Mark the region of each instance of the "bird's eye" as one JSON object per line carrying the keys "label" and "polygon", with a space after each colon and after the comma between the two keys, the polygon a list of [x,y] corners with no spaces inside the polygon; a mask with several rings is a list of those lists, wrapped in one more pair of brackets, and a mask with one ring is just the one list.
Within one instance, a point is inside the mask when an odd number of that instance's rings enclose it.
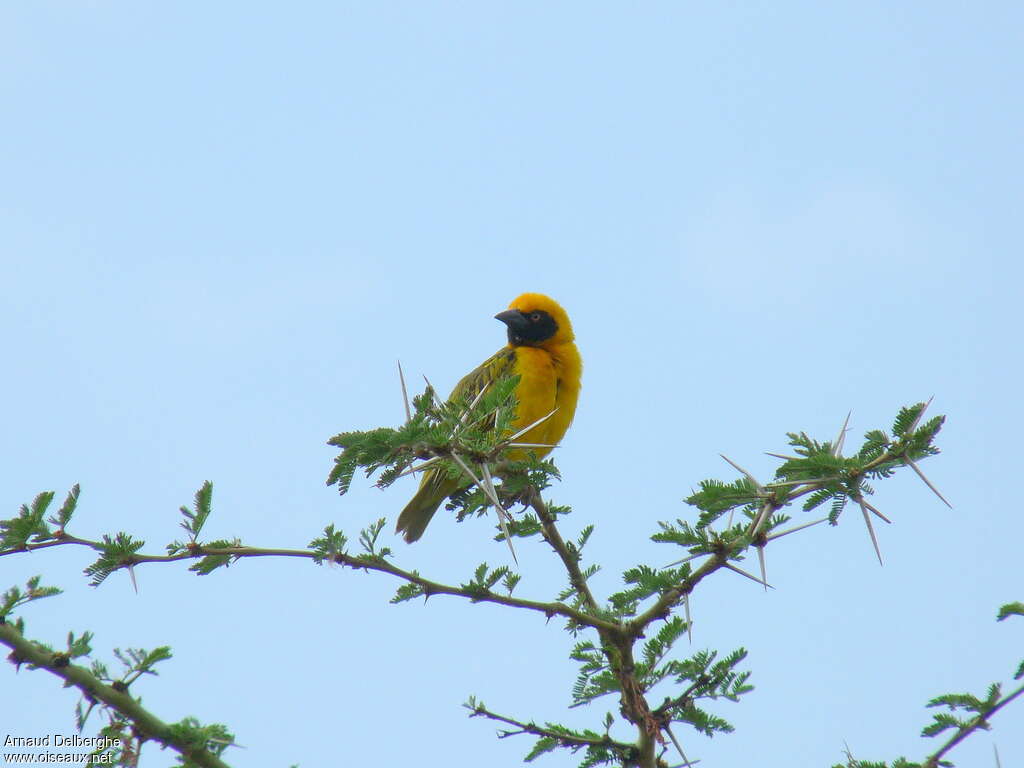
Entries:
{"label": "bird's eye", "polygon": [[539,322],[541,318],[541,316],[539,312],[535,312],[531,313],[530,318],[532,322]]}

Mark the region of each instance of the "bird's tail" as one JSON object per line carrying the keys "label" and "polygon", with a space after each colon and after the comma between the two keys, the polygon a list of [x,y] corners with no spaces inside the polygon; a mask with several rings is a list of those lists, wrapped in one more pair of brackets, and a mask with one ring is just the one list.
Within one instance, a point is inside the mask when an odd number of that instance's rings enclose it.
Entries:
{"label": "bird's tail", "polygon": [[400,514],[396,527],[396,533],[404,533],[404,539],[408,544],[420,539],[439,506],[449,494],[457,490],[457,484],[453,483],[443,475],[429,469],[425,474],[416,493]]}

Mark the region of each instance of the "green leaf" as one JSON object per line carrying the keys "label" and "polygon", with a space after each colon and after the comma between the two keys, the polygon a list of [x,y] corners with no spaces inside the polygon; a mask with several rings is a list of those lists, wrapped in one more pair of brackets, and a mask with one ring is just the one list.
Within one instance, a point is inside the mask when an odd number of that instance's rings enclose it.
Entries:
{"label": "green leaf", "polygon": [[[390,603],[395,604],[407,601],[422,596],[426,594],[425,590],[421,585],[413,583],[406,583],[397,588],[395,595],[391,598]],[[413,570],[412,575],[418,575],[418,572]]]}
{"label": "green leaf", "polygon": [[671,649],[674,644],[688,629],[685,620],[679,616],[671,616],[657,632],[654,637],[649,639],[644,643],[641,654],[642,662],[638,675],[642,678],[653,671]]}
{"label": "green leaf", "polygon": [[623,572],[623,580],[629,587],[611,595],[609,601],[615,614],[621,617],[635,615],[641,602],[651,597],[659,596],[667,590],[676,587],[690,575],[691,569],[687,563],[680,567],[656,570],[644,564],[640,564]]}
{"label": "green leaf", "polygon": [[[234,743],[234,737],[223,724],[201,725],[199,721],[193,717],[187,717],[177,723],[171,724],[168,729],[172,740],[193,749],[203,749],[219,756],[230,746]],[[197,764],[179,755],[178,760],[181,765],[190,768]]]}
{"label": "green leaf", "polygon": [[61,529],[65,528],[67,524],[71,519],[76,508],[80,492],[79,484],[75,484],[70,490],[62,506],[56,515],[48,519],[49,522]]}
{"label": "green leaf", "polygon": [[1014,602],[1003,605],[999,610],[997,618],[998,621],[1002,621],[1012,615],[1019,615],[1024,616],[1024,603],[1018,602]]}
{"label": "green leaf", "polygon": [[38,575],[27,580],[24,592],[15,586],[5,591],[0,599],[0,620],[5,621],[10,614],[17,608],[35,600],[52,596],[62,593],[58,587],[40,587],[42,577]]}
{"label": "green leaf", "polygon": [[910,428],[918,419],[927,406],[926,402],[920,402],[912,406],[901,408],[894,422],[892,430],[895,437],[901,437],[905,436]]}
{"label": "green leaf", "polygon": [[30,506],[22,505],[18,517],[0,521],[0,552],[24,549],[30,540],[34,543],[46,540],[51,538],[51,531],[44,521],[46,511],[54,496],[54,492],[48,491],[37,495]]}
{"label": "green leaf", "polygon": [[386,524],[386,518],[380,518],[369,526],[361,531],[359,536],[359,540],[362,547],[367,554],[366,558],[372,561],[383,562],[391,553],[391,549],[384,547],[377,550],[377,541]]}
{"label": "green leaf", "polygon": [[101,553],[98,559],[84,570],[84,574],[91,577],[90,585],[97,586],[103,582],[109,575],[120,568],[130,565],[135,562],[134,556],[144,545],[145,541],[135,541],[128,533],[120,532],[112,538],[108,535],[104,535],[98,548]]}
{"label": "green leaf", "polygon": [[[230,554],[212,554],[204,557],[190,566],[189,570],[203,576],[211,573],[221,567],[227,567],[238,559],[238,555]],[[211,549],[228,549],[240,547],[242,542],[237,539],[228,540],[224,539],[208,542],[204,546]]]}
{"label": "green leaf", "polygon": [[211,512],[212,492],[213,488],[211,481],[206,481],[196,493],[194,497],[193,507],[194,511],[190,511],[184,506],[180,507],[180,511],[185,518],[181,525],[190,535],[192,541],[195,542],[201,530],[205,524]]}
{"label": "green leaf", "polygon": [[711,524],[729,510],[760,503],[759,492],[756,486],[747,477],[741,477],[728,484],[715,479],[701,481],[700,490],[685,499],[686,503],[703,511],[696,527],[703,528]]}
{"label": "green leaf", "polygon": [[874,459],[881,455],[890,446],[890,441],[887,434],[882,430],[869,430],[864,437],[864,443],[858,452],[857,457],[864,461],[869,461]]}
{"label": "green leaf", "polygon": [[946,713],[939,713],[934,716],[934,722],[922,730],[922,737],[934,737],[951,728],[958,729],[967,723],[953,716]]}
{"label": "green leaf", "polygon": [[347,537],[340,531],[336,530],[333,523],[325,527],[323,535],[314,539],[308,544],[309,548],[315,551],[314,563],[322,564],[324,560],[331,561],[336,555],[345,554],[345,547],[347,543]]}
{"label": "green leaf", "polygon": [[558,742],[555,738],[546,736],[538,738],[531,750],[524,758],[524,762],[531,762],[536,758],[541,755],[552,751],[558,747]]}
{"label": "green leaf", "polygon": [[92,649],[90,644],[93,637],[93,633],[88,631],[84,632],[80,637],[76,637],[74,632],[69,631],[67,638],[67,653],[70,658],[77,658],[90,655]]}

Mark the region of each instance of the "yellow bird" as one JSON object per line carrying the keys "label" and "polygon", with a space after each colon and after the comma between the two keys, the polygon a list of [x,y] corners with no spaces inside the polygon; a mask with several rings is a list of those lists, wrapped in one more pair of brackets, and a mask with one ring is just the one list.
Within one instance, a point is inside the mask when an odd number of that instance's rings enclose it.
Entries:
{"label": "yellow bird", "polygon": [[[524,293],[511,302],[508,309],[494,316],[507,326],[508,344],[458,382],[449,399],[474,396],[489,383],[514,374],[520,377],[515,390],[518,406],[512,425],[512,434],[556,410],[553,415],[518,438],[519,442],[555,445],[562,439],[574,417],[581,383],[582,361],[574,341],[572,326],[564,309],[550,297],[536,293]],[[424,471],[418,490],[399,516],[396,528],[410,544],[419,539],[441,503],[451,494],[469,484],[461,479],[451,479],[444,473],[432,469]],[[540,458],[550,452],[550,448],[532,449]],[[522,458],[522,451],[509,451],[510,458]]]}

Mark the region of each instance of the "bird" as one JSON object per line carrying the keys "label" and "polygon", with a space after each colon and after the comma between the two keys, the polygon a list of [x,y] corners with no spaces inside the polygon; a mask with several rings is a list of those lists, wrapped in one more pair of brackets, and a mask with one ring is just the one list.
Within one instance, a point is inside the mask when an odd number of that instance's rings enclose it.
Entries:
{"label": "bird", "polygon": [[[507,327],[507,344],[457,383],[448,399],[473,397],[489,384],[508,376],[520,376],[514,392],[518,405],[510,426],[513,434],[554,412],[551,416],[516,438],[520,442],[553,446],[562,439],[574,418],[581,386],[582,362],[568,315],[558,302],[541,293],[523,293],[494,317]],[[462,479],[449,477],[444,471],[435,467],[424,471],[418,490],[397,518],[396,533],[402,533],[406,542],[412,543],[420,539],[439,506],[447,497],[470,484]],[[514,459],[525,458],[524,449],[511,449],[507,455]],[[551,447],[531,448],[538,458],[546,457]]]}

